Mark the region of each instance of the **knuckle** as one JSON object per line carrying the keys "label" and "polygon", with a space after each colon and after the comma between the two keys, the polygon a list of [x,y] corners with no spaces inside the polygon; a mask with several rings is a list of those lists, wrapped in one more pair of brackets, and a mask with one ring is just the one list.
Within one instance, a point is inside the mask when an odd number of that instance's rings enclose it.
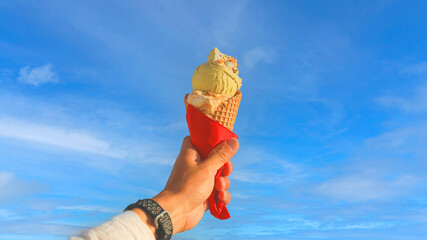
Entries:
{"label": "knuckle", "polygon": [[219,160],[223,162],[227,162],[229,160],[229,156],[227,147],[225,146],[222,147],[215,151],[215,155],[219,158]]}
{"label": "knuckle", "polygon": [[183,147],[185,145],[189,145],[187,144],[191,143],[191,137],[190,136],[186,136],[186,138],[185,136],[182,143]]}

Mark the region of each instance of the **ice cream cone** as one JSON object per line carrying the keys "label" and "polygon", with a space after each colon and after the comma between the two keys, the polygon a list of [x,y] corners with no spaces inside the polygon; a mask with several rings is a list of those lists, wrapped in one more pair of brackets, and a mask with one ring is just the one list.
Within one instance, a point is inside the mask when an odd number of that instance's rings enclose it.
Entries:
{"label": "ice cream cone", "polygon": [[[198,66],[195,70],[192,79],[192,92],[184,96],[184,101],[186,109],[186,118],[190,134],[191,140],[203,159],[207,158],[215,147],[222,142],[232,138],[239,138],[233,131],[234,125],[241,100],[242,94],[239,90],[242,85],[242,80],[239,76],[239,66],[235,58],[220,52],[216,47],[209,52],[208,61]],[[231,217],[224,203],[217,198],[219,192],[214,188],[208,199],[209,209],[212,215],[217,218],[223,220]],[[215,182],[222,174],[223,166],[217,172],[215,176]]]}
{"label": "ice cream cone", "polygon": [[[233,130],[234,125],[236,118],[242,95],[240,91],[236,91],[236,93],[233,97],[228,99],[228,100],[221,104],[219,106],[214,113],[210,117],[214,120],[222,125],[231,131]],[[188,94],[186,94],[184,98],[185,107],[187,108],[188,104],[187,99]]]}

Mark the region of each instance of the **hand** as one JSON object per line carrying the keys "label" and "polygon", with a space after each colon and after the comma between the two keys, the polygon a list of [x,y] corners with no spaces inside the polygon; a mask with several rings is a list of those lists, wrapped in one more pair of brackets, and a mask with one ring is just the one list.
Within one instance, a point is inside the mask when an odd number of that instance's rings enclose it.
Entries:
{"label": "hand", "polygon": [[[214,187],[219,191],[218,199],[227,205],[231,199],[230,193],[226,190],[230,187],[230,181],[228,177],[232,171],[232,165],[230,160],[238,150],[239,144],[235,138],[223,142],[213,149],[208,157],[203,160],[193,145],[189,136],[184,138],[180,153],[176,161],[167,183],[163,191],[152,199],[157,202],[166,210],[168,210],[172,219],[174,234],[188,230],[196,226],[202,218],[204,213],[208,208],[208,199]],[[225,165],[222,172],[222,176],[215,182],[215,175],[217,171],[222,165]]]}

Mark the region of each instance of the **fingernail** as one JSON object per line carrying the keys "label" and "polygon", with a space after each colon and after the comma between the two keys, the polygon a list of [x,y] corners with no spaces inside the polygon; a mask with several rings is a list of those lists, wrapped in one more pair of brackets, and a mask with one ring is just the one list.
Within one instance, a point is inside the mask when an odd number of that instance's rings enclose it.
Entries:
{"label": "fingernail", "polygon": [[232,139],[228,139],[226,142],[226,143],[232,150],[236,152],[238,150],[239,144],[238,140],[235,138],[230,138]]}

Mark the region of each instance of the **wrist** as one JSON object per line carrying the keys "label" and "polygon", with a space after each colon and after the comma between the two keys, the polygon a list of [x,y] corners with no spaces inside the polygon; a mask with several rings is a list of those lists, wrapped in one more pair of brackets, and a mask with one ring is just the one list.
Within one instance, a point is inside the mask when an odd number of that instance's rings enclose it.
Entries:
{"label": "wrist", "polygon": [[186,215],[185,206],[184,202],[180,200],[178,195],[173,193],[166,190],[161,191],[159,194],[152,198],[155,201],[164,209],[168,211],[172,221],[173,229],[174,229],[173,234],[181,232],[183,227],[185,223],[185,217]]}
{"label": "wrist", "polygon": [[147,213],[142,210],[138,208],[133,208],[135,209],[131,209],[131,211],[135,212],[139,217],[143,223],[145,223],[150,230],[153,234],[156,240],[157,238],[156,230],[155,226],[154,221]]}

